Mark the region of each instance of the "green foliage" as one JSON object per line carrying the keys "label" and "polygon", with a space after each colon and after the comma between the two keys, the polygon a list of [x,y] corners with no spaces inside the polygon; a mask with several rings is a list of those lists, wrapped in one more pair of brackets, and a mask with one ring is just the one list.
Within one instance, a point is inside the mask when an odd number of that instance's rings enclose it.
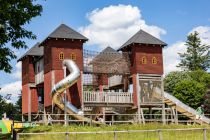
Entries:
{"label": "green foliage", "polygon": [[210,74],[202,70],[195,70],[197,71],[188,72],[188,75],[194,80],[205,85],[206,86],[210,85]]}
{"label": "green foliage", "polygon": [[[19,98],[16,104],[15,105],[11,103],[7,103],[5,99],[0,95],[0,115],[3,115],[5,113],[8,115],[6,116],[12,119],[19,120],[21,120],[21,116],[20,113],[21,115],[22,105],[22,96],[19,96]],[[1,118],[3,116],[0,116],[0,120]]]}
{"label": "green foliage", "polygon": [[184,80],[182,81],[177,84],[176,85],[173,92],[173,95],[179,99],[186,104],[194,108],[195,109],[202,104],[204,100],[203,96],[204,96],[206,92],[206,88],[207,89],[205,85],[196,81]]}
{"label": "green foliage", "polygon": [[1,107],[0,111],[0,115],[4,115],[2,114],[6,113],[8,117],[11,117],[14,112],[15,114],[15,109],[13,104],[11,103],[7,103],[5,99],[0,95],[0,109]]}
{"label": "green foliage", "polygon": [[6,102],[0,94],[0,114],[1,116],[4,112],[5,113],[3,109],[5,108]]}
{"label": "green foliage", "polygon": [[18,98],[18,99],[14,107],[15,107],[14,120],[16,120],[21,121],[22,119],[22,115],[21,117],[22,111],[22,96],[21,94]]}
{"label": "green foliage", "polygon": [[175,72],[171,72],[167,75],[166,76],[164,79],[164,90],[170,93],[173,93],[174,89],[174,88],[176,85],[178,83],[183,80],[190,80],[191,78],[188,74],[187,72],[173,71]]}
{"label": "green foliage", "polygon": [[206,69],[210,68],[210,47],[209,45],[201,44],[201,41],[198,35],[200,35],[196,31],[187,36],[186,47],[187,45],[187,52],[185,53],[179,53],[181,60],[181,61],[178,66],[179,67],[183,68],[183,69],[192,71],[201,69],[202,70],[208,70]]}
{"label": "green foliage", "polygon": [[[0,0],[0,70],[2,70],[6,72],[11,72],[12,67],[9,63],[12,59],[16,58],[15,52],[12,50],[16,49],[25,48],[27,47],[24,41],[22,40],[25,38],[31,39],[35,39],[37,37],[30,31],[26,30],[23,26],[31,21],[32,18],[38,16],[42,11],[42,6],[33,2],[37,0]],[[10,46],[11,44],[11,47],[7,47]]]}
{"label": "green foliage", "polygon": [[210,94],[206,94],[207,92],[207,87],[210,86],[210,74],[202,70],[198,70],[194,71],[190,71],[174,72],[169,73],[164,79],[164,86],[166,92],[172,93],[172,94],[183,102],[196,109],[196,108],[202,104],[206,105],[205,106],[205,113],[210,113]]}

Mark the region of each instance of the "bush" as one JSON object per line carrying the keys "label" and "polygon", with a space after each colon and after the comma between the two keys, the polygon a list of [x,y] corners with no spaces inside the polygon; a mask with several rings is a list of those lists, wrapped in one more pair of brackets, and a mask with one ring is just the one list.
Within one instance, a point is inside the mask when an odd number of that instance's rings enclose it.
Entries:
{"label": "bush", "polygon": [[175,85],[173,92],[173,95],[186,104],[195,109],[202,104],[203,104],[204,100],[204,98],[203,98],[205,94],[207,89],[205,85],[205,84],[197,82],[198,81],[187,80],[183,80],[181,81]]}
{"label": "bush", "polygon": [[190,80],[191,78],[187,72],[183,72],[175,71],[173,72],[171,72],[167,75],[166,76],[164,79],[164,90],[170,93],[173,93],[174,89],[174,88],[176,85],[177,84],[183,80]]}
{"label": "bush", "polygon": [[206,84],[205,85],[207,88],[210,84],[210,74],[202,70],[196,70],[198,71],[193,71],[188,73],[189,76],[194,80],[200,83]]}

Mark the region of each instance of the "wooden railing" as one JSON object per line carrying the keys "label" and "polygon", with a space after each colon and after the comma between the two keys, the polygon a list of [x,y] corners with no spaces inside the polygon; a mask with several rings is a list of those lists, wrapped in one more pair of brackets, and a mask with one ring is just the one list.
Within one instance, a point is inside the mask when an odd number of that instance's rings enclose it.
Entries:
{"label": "wooden railing", "polygon": [[133,103],[133,99],[132,95],[133,95],[132,93],[124,92],[96,92],[84,91],[83,94],[83,102],[86,103],[118,103],[116,104],[123,103],[121,104],[126,103]]}

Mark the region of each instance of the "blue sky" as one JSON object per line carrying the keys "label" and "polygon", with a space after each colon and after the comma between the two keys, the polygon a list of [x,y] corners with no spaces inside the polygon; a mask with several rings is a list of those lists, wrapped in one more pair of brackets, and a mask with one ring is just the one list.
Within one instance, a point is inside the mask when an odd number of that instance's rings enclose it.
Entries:
{"label": "blue sky", "polygon": [[[177,57],[177,52],[182,52],[186,50],[186,46],[184,44],[187,34],[195,30],[199,32],[204,43],[210,42],[210,7],[209,9],[210,1],[208,0],[178,0],[174,1],[164,0],[134,0],[130,1],[126,0],[91,0],[87,1],[81,0],[60,0],[59,2],[55,0],[41,0],[36,2],[43,5],[43,14],[39,17],[33,18],[29,25],[25,25],[26,28],[34,32],[37,36],[36,40],[25,40],[29,48],[33,46],[37,41],[41,41],[48,35],[58,26],[63,23],[80,32],[90,39],[88,43],[84,45],[86,49],[97,50],[102,50],[105,46],[110,45],[117,48],[139,29],[143,29],[159,38],[168,44],[168,47],[164,49],[165,66],[165,73],[178,69],[175,66],[179,61]],[[0,85],[3,89],[0,94],[4,95],[8,93],[14,94],[11,99],[15,101],[20,90],[21,82],[20,74],[21,64],[17,64],[15,59],[11,63],[14,68],[12,74],[7,74],[3,72],[0,72]],[[27,50],[16,50],[17,56],[20,57]],[[99,36],[105,40],[100,40],[98,36]]]}

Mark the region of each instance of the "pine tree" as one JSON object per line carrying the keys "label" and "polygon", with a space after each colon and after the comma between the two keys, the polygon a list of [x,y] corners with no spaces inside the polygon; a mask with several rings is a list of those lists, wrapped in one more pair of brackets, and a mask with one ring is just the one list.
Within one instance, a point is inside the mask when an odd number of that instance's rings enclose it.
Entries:
{"label": "pine tree", "polygon": [[204,70],[206,71],[209,67],[210,69],[210,46],[205,44],[201,44],[201,40],[198,35],[200,34],[196,31],[187,36],[187,40],[185,45],[187,46],[187,52],[185,53],[179,53],[179,54],[181,61],[178,65],[178,67],[180,67],[184,69],[184,70],[188,70],[192,71],[197,70]]}

